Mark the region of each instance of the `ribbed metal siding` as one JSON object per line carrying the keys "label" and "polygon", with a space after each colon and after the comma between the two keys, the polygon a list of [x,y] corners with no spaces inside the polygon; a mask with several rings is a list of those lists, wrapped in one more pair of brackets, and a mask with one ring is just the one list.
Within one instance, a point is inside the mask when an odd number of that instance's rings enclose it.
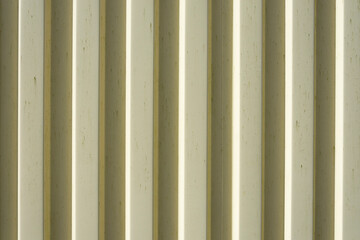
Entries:
{"label": "ribbed metal siding", "polygon": [[10,1],[0,0],[0,240],[51,239],[127,239],[270,239],[327,239],[360,239],[360,63],[360,2],[356,0],[257,0],[251,1],[229,0],[86,0],[28,0]]}

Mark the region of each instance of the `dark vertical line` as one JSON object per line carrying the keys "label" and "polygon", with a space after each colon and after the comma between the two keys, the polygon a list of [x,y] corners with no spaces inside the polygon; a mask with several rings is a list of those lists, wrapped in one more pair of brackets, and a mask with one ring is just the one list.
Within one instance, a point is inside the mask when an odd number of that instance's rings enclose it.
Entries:
{"label": "dark vertical line", "polygon": [[157,109],[158,123],[158,140],[157,138],[158,161],[158,240],[178,239],[178,132],[178,128],[179,82],[179,0],[169,1],[164,1],[158,0],[158,25],[155,25],[155,32],[158,28],[158,63],[158,84],[157,82],[158,91],[157,95],[158,99]]}
{"label": "dark vertical line", "polygon": [[263,199],[264,203],[263,214],[264,222],[263,231],[264,239],[269,240],[282,240],[284,236],[284,167],[285,157],[284,153],[285,135],[285,0],[265,0],[265,13],[263,16],[265,19],[263,28],[264,34],[264,56],[265,61],[263,70],[265,75],[265,79],[263,85],[265,91],[264,98],[265,117],[264,130],[265,137],[264,152],[263,182],[264,186]]}
{"label": "dark vertical line", "polygon": [[99,205],[98,214],[99,218],[98,223],[99,233],[98,231],[99,237],[98,235],[99,240],[105,240],[105,137],[105,109],[106,104],[105,97],[106,92],[105,85],[105,74],[106,54],[105,50],[106,22],[106,0],[100,0],[100,7],[99,11],[100,23],[99,29],[100,33],[99,40],[100,45],[99,48],[99,57],[100,55],[99,67],[99,114],[98,118],[99,122],[99,156],[98,177],[99,175],[98,185],[99,199],[98,197]]}
{"label": "dark vertical line", "polygon": [[68,0],[50,0],[51,4],[46,7],[49,15],[45,20],[48,27],[49,41],[44,41],[48,46],[46,55],[50,56],[45,61],[46,68],[49,72],[45,79],[48,87],[45,85],[48,96],[45,100],[44,104],[48,106],[48,112],[49,118],[45,123],[45,131],[47,131],[49,139],[44,142],[45,146],[49,143],[49,151],[48,155],[49,167],[44,173],[48,175],[44,184],[48,184],[49,198],[48,222],[44,222],[48,225],[47,239],[56,240],[71,239],[71,208],[71,196],[72,188],[71,184],[72,146],[72,63],[72,1]]}
{"label": "dark vertical line", "polygon": [[44,184],[43,186],[44,196],[43,200],[44,212],[43,211],[44,225],[43,229],[44,231],[44,240],[51,240],[51,110],[51,53],[52,44],[51,40],[52,8],[52,0],[44,0],[45,7],[44,12],[44,45],[44,88],[43,92],[44,100],[44,120],[43,118],[44,126],[44,144],[43,148],[44,153],[43,180]]}
{"label": "dark vertical line", "polygon": [[317,6],[318,8],[317,0],[314,0],[314,37],[313,41],[314,45],[314,49],[313,56],[314,56],[313,63],[313,84],[314,88],[313,103],[313,116],[314,114],[313,123],[313,200],[312,205],[313,203],[312,220],[313,224],[312,225],[313,239],[316,239],[315,231],[316,227],[315,215],[316,211],[316,144],[316,112],[316,104],[317,102],[316,97],[317,93],[316,86],[317,76],[316,72],[317,66],[316,61],[317,57],[316,56],[317,50],[316,52],[317,46]]}
{"label": "dark vertical line", "polygon": [[153,132],[153,179],[153,240],[158,240],[159,236],[158,232],[159,230],[159,225],[158,218],[159,210],[158,206],[159,200],[159,183],[158,185],[159,177],[159,10],[159,0],[154,0],[154,32],[153,30],[154,38],[154,68],[153,97],[154,95],[153,104],[154,108],[153,113]]}
{"label": "dark vertical line", "polygon": [[266,0],[262,0],[262,70],[261,68],[262,74],[262,128],[261,133],[262,141],[261,156],[262,160],[261,175],[262,180],[261,181],[261,235],[261,239],[264,240],[265,238],[264,232],[265,230],[265,194],[265,143],[266,145],[265,138],[265,122],[266,118],[265,111],[265,95],[266,67],[266,63],[265,59],[266,50],[265,52],[266,42]]}
{"label": "dark vertical line", "polygon": [[336,0],[315,0],[316,5],[315,12],[315,42],[314,59],[315,63],[314,68],[314,76],[315,80],[314,87],[315,94],[314,125],[314,205],[313,211],[314,231],[314,238],[320,240],[334,239],[334,201],[335,161],[335,62],[335,41],[336,37],[335,24],[335,10]]}
{"label": "dark vertical line", "polygon": [[104,239],[109,240],[125,240],[125,129],[125,117],[126,71],[126,32],[126,0],[105,0],[103,12],[103,43],[104,59],[104,102],[104,161]]}
{"label": "dark vertical line", "polygon": [[212,230],[212,201],[211,197],[212,191],[212,176],[211,172],[212,166],[211,167],[212,161],[212,156],[211,152],[212,146],[212,103],[212,47],[212,0],[208,0],[207,19],[208,19],[207,30],[207,90],[207,202],[206,225],[207,231],[206,229],[207,240],[212,240],[211,228]]}

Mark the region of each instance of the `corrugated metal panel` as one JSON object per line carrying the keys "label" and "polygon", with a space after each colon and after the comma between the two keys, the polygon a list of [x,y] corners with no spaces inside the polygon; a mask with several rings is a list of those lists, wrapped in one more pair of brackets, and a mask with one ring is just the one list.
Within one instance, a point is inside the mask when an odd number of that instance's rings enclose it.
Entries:
{"label": "corrugated metal panel", "polygon": [[0,0],[0,240],[53,239],[124,239],[128,240],[147,239],[286,239],[360,239],[360,63],[360,2],[356,0],[262,0],[250,1],[228,0],[138,0],[24,0],[12,1]]}

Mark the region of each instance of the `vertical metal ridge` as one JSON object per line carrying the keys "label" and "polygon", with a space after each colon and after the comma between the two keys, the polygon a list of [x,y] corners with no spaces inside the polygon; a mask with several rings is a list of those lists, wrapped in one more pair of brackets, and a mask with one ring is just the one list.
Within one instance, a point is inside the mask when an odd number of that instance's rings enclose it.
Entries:
{"label": "vertical metal ridge", "polygon": [[292,90],[293,80],[293,51],[293,0],[287,0],[285,3],[285,167],[285,174],[284,179],[285,183],[284,196],[284,240],[292,239],[292,209],[293,205],[292,200],[292,183],[293,179],[292,172],[292,147],[293,143],[292,134],[293,115],[292,111],[293,103],[293,88]]}
{"label": "vertical metal ridge", "polygon": [[98,183],[99,179],[99,89],[100,66],[99,21],[100,8],[99,1],[95,0],[87,1],[75,0],[73,7],[73,47],[72,51],[73,55],[72,69],[73,73],[72,102],[72,196],[72,239],[98,239],[99,235],[99,187]]}
{"label": "vertical metal ridge", "polygon": [[314,115],[315,111],[314,106],[314,80],[315,75],[314,70],[314,30],[314,13],[315,9],[314,0],[308,1],[303,4],[292,0],[288,0],[285,5],[286,12],[285,49],[286,58],[285,73],[285,164],[285,239],[312,239],[313,235],[313,221],[314,155]]}
{"label": "vertical metal ridge", "polygon": [[43,133],[44,113],[43,109],[44,99],[44,29],[44,2],[39,0],[33,0],[29,1],[19,0],[18,55],[18,240],[27,239],[29,235],[37,239],[43,239],[43,235],[44,231],[43,226],[44,214],[43,209],[44,205],[43,198],[43,173],[44,155],[43,148],[44,144]]}
{"label": "vertical metal ridge", "polygon": [[360,235],[360,228],[358,227],[360,223],[360,165],[360,103],[360,67],[360,27],[360,2],[357,0],[343,1],[336,0],[336,67],[335,92],[336,96],[335,109],[336,114],[335,121],[335,240],[350,239],[357,239]]}
{"label": "vertical metal ridge", "polygon": [[343,184],[344,172],[343,160],[344,150],[344,36],[344,2],[337,0],[336,3],[336,67],[335,94],[336,98],[335,107],[335,173],[335,204],[334,223],[335,227],[334,230],[334,240],[343,240],[343,207],[344,199],[343,201],[344,188]]}
{"label": "vertical metal ridge", "polygon": [[131,212],[131,191],[130,193],[131,185],[131,169],[130,165],[131,153],[131,92],[132,61],[131,51],[132,43],[132,37],[131,33],[132,29],[131,27],[132,21],[132,0],[126,0],[126,55],[126,68],[125,97],[125,160],[125,240],[131,240],[131,219],[132,221]]}
{"label": "vertical metal ridge", "polygon": [[149,239],[153,238],[153,188],[154,178],[153,174],[154,162],[154,87],[154,1],[143,0],[139,1],[127,1],[126,16],[126,108],[126,155],[125,159],[126,173],[126,214],[126,240],[135,239]]}
{"label": "vertical metal ridge", "polygon": [[76,217],[75,213],[76,207],[76,193],[75,189],[76,183],[76,163],[75,165],[76,154],[74,150],[77,146],[76,137],[76,109],[77,111],[76,102],[76,90],[77,90],[75,81],[76,73],[74,66],[74,62],[76,63],[77,57],[76,59],[76,54],[77,46],[75,45],[77,42],[77,34],[76,36],[77,27],[75,22],[77,18],[77,1],[75,0],[72,7],[73,10],[72,15],[72,164],[71,169],[72,173],[71,174],[72,192],[71,196],[72,204],[72,209],[71,230],[72,228],[71,235],[71,239],[74,240],[76,239]]}
{"label": "vertical metal ridge", "polygon": [[335,39],[336,46],[336,50],[335,89],[335,184],[334,215],[334,240],[343,240],[344,232],[343,234],[344,205],[343,207],[344,201],[343,197],[344,195],[344,162],[344,79],[344,56],[345,58],[344,45],[345,38],[344,31],[344,16],[345,18],[344,9],[345,1],[336,0],[336,41]]}
{"label": "vertical metal ridge", "polygon": [[207,202],[207,129],[208,111],[207,106],[208,84],[207,40],[208,0],[197,1],[185,0],[179,0],[179,114],[178,159],[179,163],[178,172],[179,176],[178,181],[178,240],[191,239],[206,239],[206,228],[207,220],[206,216]]}
{"label": "vertical metal ridge", "polygon": [[17,151],[18,145],[18,22],[18,1],[0,1],[0,239],[13,240],[17,239],[18,215],[17,202],[18,188],[18,173],[18,155]]}
{"label": "vertical metal ridge", "polygon": [[178,240],[185,240],[185,175],[185,158],[185,105],[185,75],[186,71],[185,60],[185,43],[186,37],[185,33],[186,21],[186,17],[185,13],[186,7],[186,0],[179,0],[179,88],[178,119],[179,117],[178,124]]}
{"label": "vertical metal ridge", "polygon": [[240,239],[240,230],[239,226],[240,222],[240,159],[241,152],[240,145],[240,117],[240,106],[241,102],[240,95],[241,90],[240,87],[240,74],[241,59],[240,55],[241,41],[240,33],[241,23],[241,6],[240,1],[234,0],[233,3],[233,34],[233,42],[232,65],[233,63],[232,72],[232,239]]}
{"label": "vertical metal ridge", "polygon": [[232,96],[232,131],[233,136],[232,141],[232,197],[233,215],[232,230],[234,239],[243,238],[256,238],[261,239],[261,210],[262,202],[261,198],[262,160],[262,77],[262,30],[262,15],[263,11],[262,0],[249,2],[233,1],[233,66],[232,87],[233,91]]}

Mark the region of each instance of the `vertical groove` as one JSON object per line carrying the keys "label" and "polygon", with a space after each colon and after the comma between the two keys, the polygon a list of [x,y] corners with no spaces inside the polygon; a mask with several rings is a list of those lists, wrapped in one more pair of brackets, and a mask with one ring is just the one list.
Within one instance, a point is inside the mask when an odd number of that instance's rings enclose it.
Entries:
{"label": "vertical groove", "polygon": [[233,1],[227,0],[220,1],[214,0],[211,3],[211,32],[209,38],[211,41],[210,51],[211,57],[211,64],[209,68],[211,76],[211,97],[208,101],[211,106],[211,113],[208,114],[211,116],[211,130],[207,133],[211,135],[211,146],[209,146],[211,155],[211,234],[212,239],[231,239],[231,219],[232,215],[231,196],[231,143],[232,129],[231,122],[232,112],[231,114],[232,105],[231,101],[232,97],[232,84],[231,80],[232,76],[232,9]]}
{"label": "vertical groove", "polygon": [[44,110],[44,163],[44,202],[44,240],[51,240],[51,109],[51,48],[52,40],[51,42],[52,12],[52,0],[44,0],[45,8],[45,22],[44,26],[45,30],[44,37],[44,52],[45,50],[44,57]]}
{"label": "vertical groove", "polygon": [[18,57],[18,1],[0,1],[0,240],[17,240],[17,186],[17,170],[18,166],[17,155],[18,140],[17,136],[18,112]]}
{"label": "vertical groove", "polygon": [[265,114],[266,118],[265,125],[265,169],[264,198],[264,235],[266,240],[280,240],[284,238],[283,232],[284,230],[284,169],[285,117],[285,0],[266,0],[265,13],[265,74],[266,78],[264,87],[265,89]]}
{"label": "vertical groove", "polygon": [[125,240],[125,76],[126,72],[125,68],[126,54],[125,44],[126,36],[125,38],[126,29],[125,25],[126,13],[126,0],[106,0],[105,29],[105,118],[105,239],[114,240]]}
{"label": "vertical groove", "polygon": [[159,6],[158,25],[158,36],[159,34],[158,45],[159,56],[158,63],[158,103],[158,184],[158,239],[163,240],[172,239],[176,240],[178,236],[178,214],[177,210],[178,202],[178,141],[178,90],[179,78],[178,79],[179,70],[179,1],[163,1],[159,0]]}
{"label": "vertical groove", "polygon": [[316,199],[317,195],[316,194],[316,186],[317,188],[316,181],[317,174],[316,170],[317,160],[316,156],[317,152],[316,150],[317,146],[317,107],[316,109],[317,103],[317,48],[317,29],[318,31],[317,24],[317,6],[318,8],[317,0],[314,0],[314,13],[313,11],[314,17],[313,15],[314,23],[314,28],[313,47],[314,45],[313,54],[313,59],[314,57],[313,66],[313,102],[313,177],[313,184],[313,188],[312,197],[313,195],[312,204],[312,239],[315,239],[316,221],[315,223]]}
{"label": "vertical groove", "polygon": [[206,213],[206,239],[211,240],[212,238],[212,197],[211,199],[212,193],[212,156],[211,152],[212,138],[212,100],[211,102],[212,96],[212,67],[211,69],[212,63],[212,0],[208,0],[207,3],[208,8],[207,11],[207,158],[206,156],[207,168],[206,179],[207,187],[206,206],[207,204]]}
{"label": "vertical groove", "polygon": [[[231,222],[232,216],[232,208],[231,204],[232,186],[231,180],[232,166],[232,146],[231,142],[232,134],[232,127],[231,123],[232,115],[232,70],[233,66],[232,57],[233,42],[232,33],[233,24],[232,20],[233,6],[233,2],[228,0],[226,1],[223,0],[222,13],[222,29],[223,33],[222,40],[222,70],[221,68],[222,80],[221,92],[222,100],[222,107],[221,114],[224,118],[221,123],[222,131],[221,135],[222,147],[222,165],[223,163],[222,172],[222,210],[223,212],[222,235],[221,239],[231,239],[232,226]],[[213,124],[213,130],[217,126]]]}
{"label": "vertical groove", "polygon": [[266,85],[266,49],[265,51],[266,43],[266,0],[262,0],[262,42],[261,46],[262,48],[261,71],[262,82],[261,87],[261,92],[262,90],[261,96],[262,100],[261,101],[261,116],[262,114],[261,121],[262,121],[261,126],[261,162],[262,160],[261,167],[261,240],[265,239],[265,195],[265,169],[266,137],[266,127],[265,129],[266,110],[265,106],[266,100],[266,89],[265,91]]}
{"label": "vertical groove", "polygon": [[48,56],[50,65],[45,68],[49,75],[45,80],[45,84],[49,84],[46,88],[49,95],[45,102],[45,108],[49,108],[48,113],[45,111],[49,118],[45,123],[45,132],[48,123],[48,139],[45,146],[49,145],[49,168],[45,169],[45,176],[49,177],[43,184],[49,184],[49,222],[45,222],[45,226],[49,225],[45,235],[47,239],[71,239],[71,147],[72,143],[71,138],[71,123],[72,119],[71,114],[71,102],[72,60],[71,54],[72,50],[72,5],[70,0],[50,0],[47,8],[49,19],[46,24],[49,24],[47,30],[49,35],[48,50],[47,56]]}
{"label": "vertical groove", "polygon": [[99,69],[100,72],[99,77],[99,142],[99,179],[98,183],[99,195],[99,235],[98,240],[105,240],[105,223],[106,225],[105,216],[105,203],[106,178],[105,159],[106,155],[105,151],[106,143],[105,135],[106,131],[106,101],[105,103],[106,97],[106,64],[105,60],[106,56],[106,0],[100,0],[100,10],[99,8],[100,16],[100,30],[99,28],[100,34],[99,38],[100,42],[99,51],[100,56]]}
{"label": "vertical groove", "polygon": [[154,0],[154,54],[153,58],[154,64],[154,73],[153,101],[154,106],[153,115],[153,162],[153,223],[153,240],[159,240],[159,46],[159,0]]}

